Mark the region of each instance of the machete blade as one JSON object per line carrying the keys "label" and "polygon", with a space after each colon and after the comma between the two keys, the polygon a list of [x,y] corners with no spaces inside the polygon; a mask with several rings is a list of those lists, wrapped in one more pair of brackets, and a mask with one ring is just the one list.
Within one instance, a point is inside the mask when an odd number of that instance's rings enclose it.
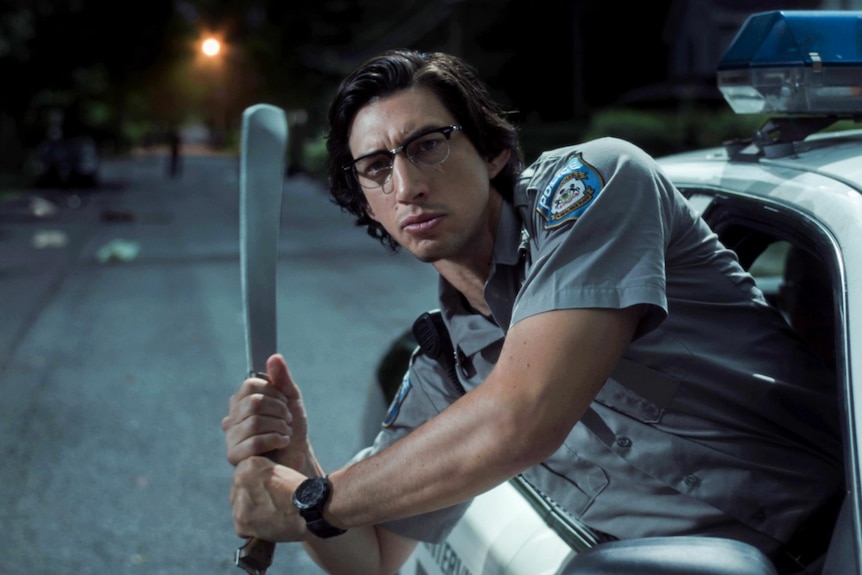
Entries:
{"label": "machete blade", "polygon": [[[276,289],[278,243],[288,132],[285,112],[279,108],[266,104],[256,104],[243,112],[240,166],[240,260],[248,375],[266,374],[266,361],[277,350]],[[249,538],[235,553],[235,564],[251,575],[264,575],[271,564],[275,546],[272,542]]]}
{"label": "machete blade", "polygon": [[287,123],[284,111],[277,107],[266,104],[257,104],[246,109],[243,114],[240,168],[240,257],[248,374],[266,373],[266,361],[277,349],[276,294],[276,275],[278,242],[287,140]]}

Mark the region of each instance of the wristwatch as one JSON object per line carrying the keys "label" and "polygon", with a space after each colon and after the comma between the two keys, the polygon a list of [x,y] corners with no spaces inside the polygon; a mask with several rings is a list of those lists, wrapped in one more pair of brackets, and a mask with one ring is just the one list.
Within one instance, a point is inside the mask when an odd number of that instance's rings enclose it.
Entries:
{"label": "wristwatch", "polygon": [[343,534],[346,530],[332,526],[323,518],[323,509],[330,496],[331,491],[328,477],[313,477],[307,479],[300,484],[294,493],[293,502],[300,514],[306,521],[308,530],[315,535],[322,538],[327,538]]}

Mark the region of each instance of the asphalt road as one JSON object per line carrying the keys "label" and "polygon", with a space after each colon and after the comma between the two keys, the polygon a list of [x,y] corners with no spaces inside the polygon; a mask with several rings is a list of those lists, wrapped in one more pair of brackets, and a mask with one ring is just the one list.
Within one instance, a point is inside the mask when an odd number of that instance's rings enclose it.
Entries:
{"label": "asphalt road", "polygon": [[[232,469],[226,461],[219,422],[245,370],[238,253],[238,165],[235,156],[186,156],[181,179],[166,178],[165,156],[149,155],[105,161],[101,188],[79,195],[42,189],[0,206],[0,525],[0,573],[12,575],[102,574],[139,575],[239,574],[232,554],[241,541],[233,532],[227,496]],[[390,341],[420,313],[433,306],[436,284],[433,270],[405,255],[391,256],[330,203],[319,181],[298,177],[286,179],[279,252],[279,345],[304,392],[315,448],[327,469],[338,467],[363,445],[363,414],[377,363]],[[321,574],[297,544],[279,544],[270,574]]]}

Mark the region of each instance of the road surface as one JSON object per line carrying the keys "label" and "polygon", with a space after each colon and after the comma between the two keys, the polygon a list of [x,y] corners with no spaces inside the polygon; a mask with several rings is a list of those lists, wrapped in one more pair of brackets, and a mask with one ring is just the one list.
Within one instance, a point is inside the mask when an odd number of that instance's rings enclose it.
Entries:
{"label": "road surface", "polygon": [[[4,541],[0,573],[12,575],[141,575],[239,574],[232,557],[241,540],[233,533],[228,498],[232,467],[226,462],[220,424],[228,399],[245,374],[245,359],[238,257],[238,164],[235,156],[185,156],[181,178],[166,177],[166,156],[143,155],[104,162],[101,188],[80,195],[49,190],[32,191],[0,207],[0,500],[0,532]],[[328,470],[339,467],[362,445],[362,414],[376,364],[391,340],[423,311],[434,306],[436,282],[433,270],[404,254],[393,257],[331,204],[319,182],[299,175],[286,180],[280,244],[279,285],[279,346],[304,392],[315,449]],[[322,574],[296,544],[279,545],[270,574]]]}

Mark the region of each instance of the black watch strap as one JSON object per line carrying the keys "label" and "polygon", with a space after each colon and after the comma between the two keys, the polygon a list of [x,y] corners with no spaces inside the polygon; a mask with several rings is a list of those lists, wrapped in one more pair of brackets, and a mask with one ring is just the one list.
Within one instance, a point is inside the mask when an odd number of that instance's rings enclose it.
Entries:
{"label": "black watch strap", "polygon": [[294,493],[293,501],[301,516],[306,520],[307,528],[315,535],[322,538],[327,538],[343,534],[346,530],[335,527],[328,523],[323,516],[323,509],[331,494],[331,489],[328,477],[314,477],[307,479],[301,483]]}
{"label": "black watch strap", "polygon": [[322,516],[315,520],[310,520],[306,517],[307,527],[315,536],[322,538],[328,538],[343,534],[346,530],[330,525]]}

